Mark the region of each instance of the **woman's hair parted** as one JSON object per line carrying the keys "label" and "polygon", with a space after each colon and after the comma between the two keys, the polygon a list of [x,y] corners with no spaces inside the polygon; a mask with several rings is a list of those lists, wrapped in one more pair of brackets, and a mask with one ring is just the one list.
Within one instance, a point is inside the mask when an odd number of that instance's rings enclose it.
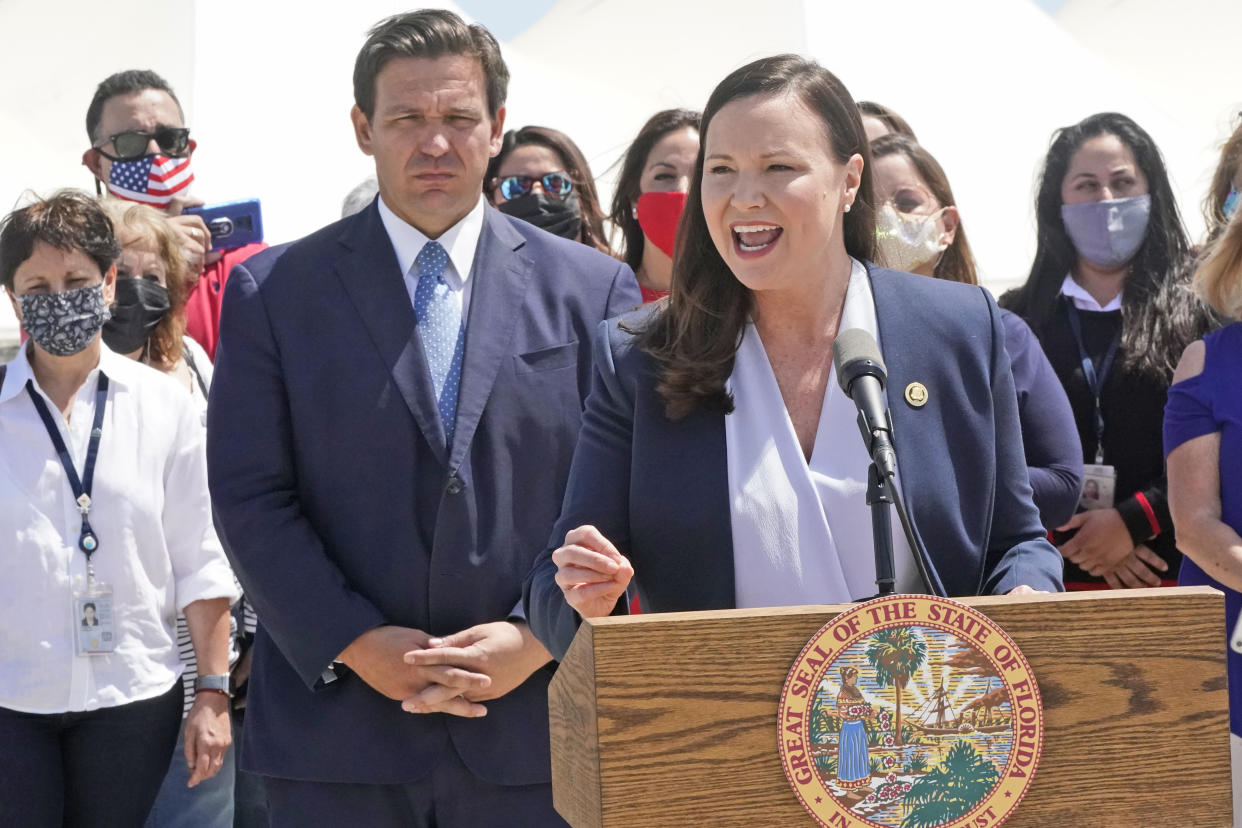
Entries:
{"label": "woman's hair parted", "polygon": [[1143,242],[1129,263],[1122,303],[1122,349],[1126,368],[1167,383],[1185,346],[1199,337],[1210,327],[1208,311],[1189,289],[1188,276],[1190,248],[1161,154],[1151,136],[1129,117],[1118,113],[1098,113],[1055,133],[1042,169],[1036,199],[1037,251],[1026,283],[1002,297],[1001,305],[1023,316],[1037,331],[1060,309],[1060,285],[1076,264],[1077,253],[1061,218],[1061,189],[1074,153],[1089,139],[1107,135],[1115,136],[1131,150],[1148,183],[1151,202],[1149,221]]}
{"label": "woman's hair parted", "polygon": [[1195,273],[1193,283],[1198,294],[1223,316],[1236,320],[1242,320],[1242,211],[1238,211],[1204,252],[1204,257]]}
{"label": "woman's hair parted", "polygon": [[1224,212],[1224,205],[1232,186],[1235,175],[1242,165],[1242,115],[1237,126],[1222,146],[1218,163],[1213,175],[1212,181],[1203,206],[1209,241],[1213,240],[1223,232],[1229,221]]}
{"label": "woman's hair parted", "polygon": [[505,159],[515,150],[522,146],[533,145],[545,147],[556,154],[577,191],[582,217],[581,242],[602,252],[611,254],[603,225],[603,214],[591,169],[581,149],[564,133],[552,128],[532,125],[505,133],[499,153],[490,160],[484,179],[484,186],[490,199],[499,183],[498,176]]}
{"label": "woman's hair parted", "polygon": [[80,251],[94,262],[103,276],[119,258],[120,248],[114,236],[112,223],[94,198],[84,192],[66,189],[14,211],[0,221],[0,284],[11,293],[14,286],[14,277],[18,267],[32,255],[36,244],[43,243],[62,251]]}
{"label": "woman's hair parted", "polygon": [[148,339],[147,362],[163,368],[171,368],[181,358],[185,323],[183,312],[191,287],[190,280],[191,272],[175,231],[162,213],[147,205],[107,198],[100,203],[115,227],[115,234],[122,247],[131,246],[144,246],[154,251],[164,264],[170,309]]}
{"label": "woman's hair parted", "polygon": [[[909,160],[942,208],[957,205],[946,174],[934,156],[909,135],[893,133],[878,138],[871,142],[870,148],[873,159],[899,154]],[[978,286],[977,267],[959,215],[959,220],[953,243],[945,250],[934,270],[935,278]]]}
{"label": "woman's hair parted", "polygon": [[855,153],[864,159],[861,182],[850,212],[843,214],[845,251],[858,260],[871,260],[875,242],[875,215],[868,145],[856,104],[841,80],[812,60],[788,54],[757,60],[732,72],[713,90],[702,116],[701,132],[703,136],[677,240],[668,307],[653,315],[639,334],[639,345],[654,359],[659,377],[657,387],[669,419],[681,419],[699,406],[724,413],[732,412],[733,402],[726,388],[742,333],[753,308],[753,294],[735,277],[712,241],[703,212],[701,186],[707,140],[714,117],[730,102],[754,96],[791,95],[822,121],[829,155],[844,165]]}
{"label": "woman's hair parted", "polygon": [[634,213],[635,205],[641,194],[641,180],[649,155],[656,144],[666,136],[684,129],[699,130],[701,114],[687,109],[670,109],[657,112],[642,127],[620,161],[620,172],[617,179],[609,218],[621,234],[621,242],[616,254],[633,270],[637,270],[642,261],[645,243],[643,232]]}

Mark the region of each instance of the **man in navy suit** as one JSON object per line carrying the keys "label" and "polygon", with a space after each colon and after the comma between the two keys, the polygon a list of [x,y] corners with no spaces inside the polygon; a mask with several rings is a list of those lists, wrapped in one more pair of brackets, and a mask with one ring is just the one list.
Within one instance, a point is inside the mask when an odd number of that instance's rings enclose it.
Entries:
{"label": "man in navy suit", "polygon": [[274,825],[544,826],[561,823],[551,807],[546,692],[550,655],[532,636],[521,613],[521,583],[558,515],[590,374],[590,339],[599,322],[640,303],[631,270],[604,255],[497,213],[480,196],[487,162],[500,148],[508,74],[493,36],[445,11],[422,11],[385,19],[372,30],[355,63],[353,121],[360,148],[375,159],[380,195],[370,207],[290,245],[262,253],[235,270],[228,283],[209,421],[211,490],[240,576],[261,617],[240,761],[266,778]]}

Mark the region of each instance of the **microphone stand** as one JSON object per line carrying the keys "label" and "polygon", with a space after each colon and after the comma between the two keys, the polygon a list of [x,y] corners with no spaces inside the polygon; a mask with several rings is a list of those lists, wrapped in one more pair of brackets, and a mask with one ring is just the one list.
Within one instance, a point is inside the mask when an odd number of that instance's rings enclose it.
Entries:
{"label": "microphone stand", "polygon": [[871,509],[874,554],[876,574],[876,583],[879,590],[877,597],[893,594],[895,587],[895,568],[891,529],[888,508],[893,504],[886,478],[881,475],[874,461],[869,466],[866,500]]}

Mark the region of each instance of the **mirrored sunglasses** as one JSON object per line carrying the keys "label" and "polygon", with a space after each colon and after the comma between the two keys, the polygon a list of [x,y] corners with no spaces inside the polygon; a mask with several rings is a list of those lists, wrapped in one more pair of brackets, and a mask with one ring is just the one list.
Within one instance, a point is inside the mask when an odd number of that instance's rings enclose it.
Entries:
{"label": "mirrored sunglasses", "polygon": [[500,180],[498,184],[499,189],[505,199],[512,200],[530,193],[535,182],[539,182],[544,193],[550,197],[557,198],[564,198],[573,190],[573,184],[566,172],[552,172],[537,178],[526,176],[510,176]]}

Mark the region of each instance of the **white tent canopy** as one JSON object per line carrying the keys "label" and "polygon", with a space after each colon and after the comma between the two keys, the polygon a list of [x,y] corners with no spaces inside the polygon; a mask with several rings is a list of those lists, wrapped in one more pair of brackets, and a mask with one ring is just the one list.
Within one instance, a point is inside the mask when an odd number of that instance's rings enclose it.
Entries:
{"label": "white tent canopy", "polygon": [[[579,140],[598,171],[611,163],[627,142],[625,128],[631,137],[649,114],[670,106],[702,107],[715,84],[733,69],[757,57],[788,51],[812,57],[841,77],[856,98],[880,101],[901,113],[944,166],[950,178],[987,285],[998,291],[1023,281],[1034,251],[1033,187],[1053,130],[1098,111],[1117,110],[1130,115],[1152,133],[1169,161],[1175,188],[1185,207],[1201,197],[1197,188],[1215,124],[1188,125],[1139,89],[1141,85],[1081,45],[1028,0],[954,0],[940,3],[906,0],[864,5],[846,0],[777,0],[758,13],[750,0],[717,0],[706,14],[699,6],[655,0],[562,0],[549,14],[512,42],[525,55],[553,55],[557,66],[572,66],[579,81],[592,77],[601,93],[597,100],[577,101],[564,117],[546,124],[563,129]],[[605,32],[607,37],[583,36],[590,32]],[[612,117],[595,116],[603,108]]]}
{"label": "white tent canopy", "polygon": [[[503,47],[513,73],[506,127],[538,123],[567,131],[584,149],[598,175],[614,161],[650,113],[673,106],[702,107],[712,87],[729,71],[756,57],[787,51],[810,55],[838,74],[857,97],[878,100],[902,112],[949,173],[985,277],[995,290],[1021,281],[1033,251],[1033,180],[1053,129],[1105,108],[1127,112],[1153,133],[1168,159],[1192,231],[1197,231],[1197,209],[1224,117],[1239,94],[1222,83],[1242,9],[1234,0],[1186,0],[1173,20],[1156,0],[1072,0],[1059,16],[1078,34],[1075,40],[1028,0],[894,0],[881,4],[834,0],[772,0],[761,8],[741,0],[563,0],[533,27]],[[373,169],[370,160],[357,151],[349,119],[353,59],[369,25],[398,8],[376,0],[285,2],[277,0],[214,0],[159,5],[122,0],[107,3],[0,1],[0,69],[9,80],[0,96],[0,124],[7,152],[0,164],[0,207],[7,212],[28,189],[43,194],[64,186],[92,187],[80,160],[86,141],[82,118],[97,82],[124,68],[154,68],[176,88],[197,141],[195,193],[210,202],[259,195],[270,242],[290,241],[336,218],[344,195]],[[1174,33],[1181,48],[1155,50],[1155,32]],[[1220,46],[1198,49],[1194,39],[1211,35]],[[5,303],[0,303],[0,329],[13,324]],[[1090,39],[1106,26],[1109,38]]]}

